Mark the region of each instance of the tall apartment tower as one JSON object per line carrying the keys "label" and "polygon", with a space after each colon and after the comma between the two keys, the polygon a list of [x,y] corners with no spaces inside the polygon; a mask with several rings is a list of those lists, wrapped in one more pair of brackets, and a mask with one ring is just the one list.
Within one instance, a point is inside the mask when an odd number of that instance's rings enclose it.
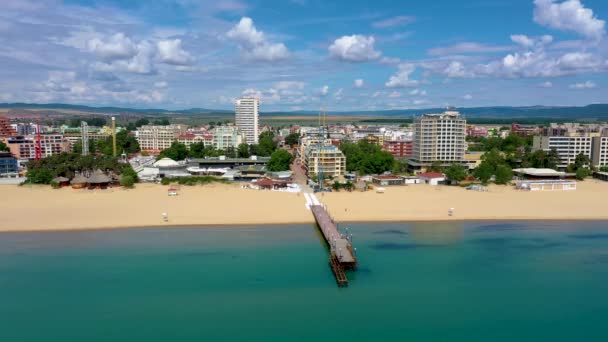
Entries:
{"label": "tall apartment tower", "polygon": [[414,142],[413,155],[409,164],[411,169],[416,170],[421,170],[437,162],[447,165],[455,163],[463,163],[466,150],[465,140],[466,136],[466,120],[458,112],[452,111],[447,111],[440,114],[426,114],[414,120],[414,131],[415,137]]}
{"label": "tall apartment tower", "polygon": [[235,119],[237,128],[245,134],[245,142],[248,144],[258,144],[259,128],[259,99],[251,97],[246,97],[236,100],[235,105],[235,111],[236,115]]}

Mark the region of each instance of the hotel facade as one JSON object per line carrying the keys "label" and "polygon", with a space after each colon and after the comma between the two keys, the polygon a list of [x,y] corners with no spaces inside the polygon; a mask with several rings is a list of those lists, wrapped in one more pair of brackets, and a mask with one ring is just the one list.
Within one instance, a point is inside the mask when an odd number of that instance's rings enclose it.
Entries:
{"label": "hotel facade", "polygon": [[412,157],[408,163],[410,169],[416,171],[423,171],[434,163],[440,163],[446,166],[450,165],[454,163],[465,164],[464,159],[466,148],[466,120],[458,112],[452,111],[447,111],[440,114],[425,114],[414,119],[414,144]]}
{"label": "hotel facade", "polygon": [[235,105],[235,123],[238,128],[245,136],[245,143],[250,144],[258,144],[259,134],[259,99],[251,97],[247,97],[236,100]]}
{"label": "hotel facade", "polygon": [[582,153],[590,159],[593,166],[599,167],[608,166],[608,125],[586,124],[571,123],[557,124],[552,123],[550,126],[543,129],[542,134],[533,138],[533,151],[540,150],[548,151],[555,150],[558,156],[558,161],[557,168],[563,170],[575,162],[577,156]]}

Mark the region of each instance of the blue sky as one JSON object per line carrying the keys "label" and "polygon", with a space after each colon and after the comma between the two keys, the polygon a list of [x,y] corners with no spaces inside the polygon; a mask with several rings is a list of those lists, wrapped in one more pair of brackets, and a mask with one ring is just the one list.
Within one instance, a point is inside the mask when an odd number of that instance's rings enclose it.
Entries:
{"label": "blue sky", "polygon": [[608,2],[601,0],[520,0],[422,1],[222,0],[206,1],[184,0],[140,1],[100,0],[62,1],[2,0],[0,9],[0,102],[64,103],[159,108],[232,108],[234,98],[249,95],[261,97],[263,111],[286,110],[370,110],[456,106],[537,105],[582,105],[608,102],[608,41],[605,21],[608,17]]}

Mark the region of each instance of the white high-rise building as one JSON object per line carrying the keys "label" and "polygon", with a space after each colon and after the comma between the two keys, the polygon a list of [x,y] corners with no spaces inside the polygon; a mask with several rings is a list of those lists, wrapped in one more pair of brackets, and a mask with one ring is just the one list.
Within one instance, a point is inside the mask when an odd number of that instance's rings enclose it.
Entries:
{"label": "white high-rise building", "polygon": [[259,99],[251,97],[247,97],[236,100],[235,107],[236,118],[235,119],[237,128],[245,135],[245,142],[248,144],[258,144],[259,128]]}
{"label": "white high-rise building", "polygon": [[416,170],[424,169],[434,163],[439,162],[447,166],[453,163],[463,163],[466,150],[465,144],[466,130],[466,120],[457,112],[449,111],[439,114],[426,114],[414,120],[414,143],[413,156],[409,163],[410,168]]}

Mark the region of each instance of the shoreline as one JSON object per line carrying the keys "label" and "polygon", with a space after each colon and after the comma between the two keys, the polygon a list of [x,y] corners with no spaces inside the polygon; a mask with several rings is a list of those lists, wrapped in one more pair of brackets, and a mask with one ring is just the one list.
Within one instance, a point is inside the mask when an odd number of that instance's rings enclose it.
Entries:
{"label": "shoreline", "polygon": [[[249,224],[245,223],[203,224],[198,225],[190,224],[179,225],[135,226],[120,226],[102,227],[42,229],[0,230],[0,235],[5,234],[36,233],[54,233],[77,232],[110,231],[123,230],[146,230],[159,229],[163,230],[182,229],[187,228],[203,230],[212,229],[256,229],[261,227],[272,229],[279,229],[285,225],[308,225],[312,226],[317,225],[313,222],[285,222],[281,223],[259,223]],[[398,221],[393,220],[379,221],[340,221],[339,224],[351,223],[358,224],[374,224],[372,223],[393,224],[440,223],[453,222],[455,223],[482,222],[494,223],[501,222],[537,222],[541,221],[558,222],[601,222],[608,221],[608,218],[587,218],[565,219],[558,218],[554,219],[536,218],[512,218],[489,219],[480,218],[478,219],[436,219],[420,220]]]}
{"label": "shoreline", "polygon": [[[24,186],[0,185],[0,206],[5,214],[0,222],[0,232],[38,232],[159,228],[164,229],[189,227],[194,228],[225,228],[249,226],[271,226],[307,224],[314,225],[313,214],[305,207],[306,199],[302,194],[241,189],[239,183],[181,187],[179,196],[171,197],[167,195],[167,186],[152,184],[140,184],[134,189],[118,188],[100,191],[75,190],[67,188],[57,190],[44,186]],[[330,214],[340,223],[386,223],[510,221],[608,221],[608,211],[603,203],[608,195],[608,183],[590,180],[579,183],[576,191],[544,192],[528,192],[516,191],[512,187],[490,186],[488,192],[469,191],[459,187],[435,187],[427,185],[416,185],[397,187],[386,187],[385,193],[365,192],[336,192],[317,194],[318,199],[328,206]],[[169,221],[165,223],[160,215],[165,212],[169,214]],[[447,216],[447,209],[455,206],[454,216]]]}

